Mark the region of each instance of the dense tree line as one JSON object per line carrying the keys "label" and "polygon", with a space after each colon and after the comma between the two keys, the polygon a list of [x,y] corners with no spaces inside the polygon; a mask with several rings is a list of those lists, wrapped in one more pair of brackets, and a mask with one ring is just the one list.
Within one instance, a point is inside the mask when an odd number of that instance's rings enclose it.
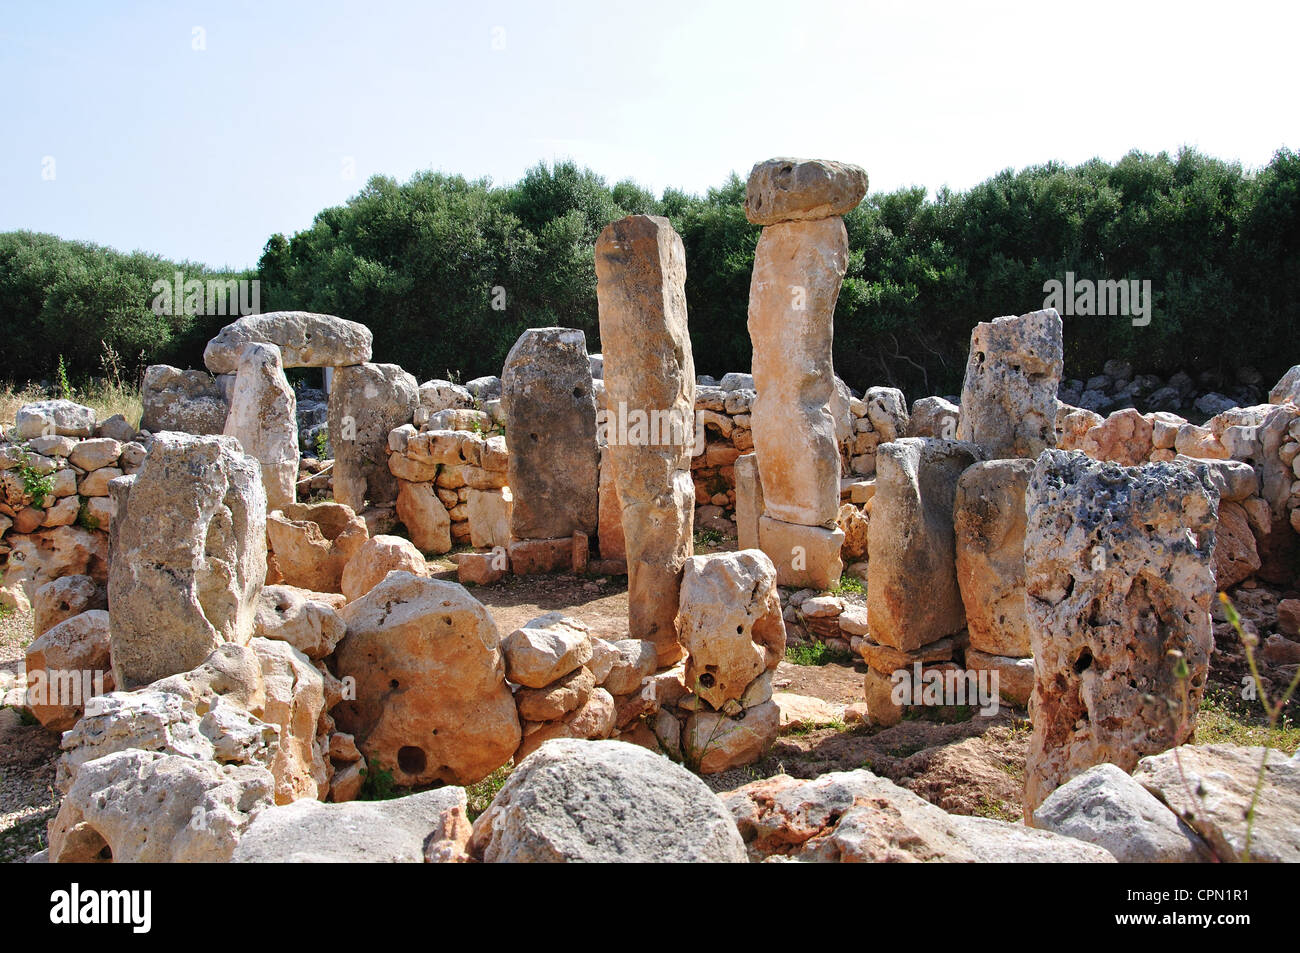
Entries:
{"label": "dense tree line", "polygon": [[[15,382],[53,378],[61,358],[68,373],[77,378],[108,376],[137,377],[147,364],[161,362],[200,366],[204,344],[232,317],[208,314],[194,295],[186,309],[185,282],[201,282],[205,303],[210,281],[226,292],[225,282],[255,279],[255,272],[223,273],[189,262],[178,263],[140,252],[125,254],[90,243],[63,240],[43,233],[0,232],[0,380]],[[163,299],[158,289],[164,284],[174,292]],[[235,310],[227,297],[224,310]]]}
{"label": "dense tree line", "polygon": [[[1113,164],[1096,160],[1074,167],[1054,164],[1001,173],[964,193],[916,188],[873,194],[847,217],[851,260],[836,314],[836,370],[855,388],[883,382],[903,387],[910,397],[958,390],[973,323],[1044,306],[1044,283],[1072,272],[1081,279],[1151,281],[1151,323],[1137,327],[1128,317],[1065,316],[1067,375],[1087,376],[1109,358],[1127,358],[1144,372],[1213,371],[1229,376],[1239,365],[1253,365],[1271,381],[1295,360],[1300,324],[1292,289],[1300,275],[1300,156],[1283,149],[1258,173],[1188,150],[1174,156],[1133,153]],[[613,185],[571,163],[537,166],[512,186],[425,172],[404,184],[376,176],[348,204],[319,212],[312,227],[291,237],[272,235],[259,262],[262,310],[307,309],[364,321],[375,333],[375,360],[399,363],[421,377],[496,374],[513,340],[527,327],[558,324],[585,329],[592,351],[599,347],[592,245],[604,224],[630,213],[666,214],[684,239],[688,264],[687,296],[697,369],[714,375],[750,366],[746,313],[750,274],[759,230],[743,217],[744,182],[736,176],[700,197],[669,189],[658,198],[629,181]],[[0,287],[5,341],[0,378],[49,367],[59,352],[80,372],[93,371],[101,337],[129,358],[200,366],[203,341],[226,319],[195,316],[161,319],[148,309],[151,276],[200,269],[19,232],[0,237]]]}

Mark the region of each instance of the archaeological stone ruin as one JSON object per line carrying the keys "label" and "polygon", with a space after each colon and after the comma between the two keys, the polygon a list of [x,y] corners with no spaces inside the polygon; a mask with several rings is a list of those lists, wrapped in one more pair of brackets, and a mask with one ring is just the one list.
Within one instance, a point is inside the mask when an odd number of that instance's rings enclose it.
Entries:
{"label": "archaeological stone ruin", "polygon": [[[0,673],[3,703],[56,740],[57,801],[35,861],[411,862],[1048,860],[1093,863],[1300,858],[1300,764],[1295,757],[1196,737],[1212,676],[1284,690],[1300,662],[1300,365],[1291,369],[1260,404],[1200,407],[1195,421],[1167,409],[1105,408],[1134,375],[1120,365],[1085,383],[1067,378],[1062,316],[1024,301],[973,325],[960,394],[906,396],[877,382],[840,380],[833,366],[834,316],[850,253],[845,218],[868,194],[865,170],[843,162],[774,157],[752,168],[744,213],[760,229],[747,302],[753,366],[715,378],[697,374],[687,308],[687,249],[667,218],[635,214],[606,224],[594,247],[598,332],[555,326],[525,328],[495,377],[424,382],[374,350],[364,319],[286,310],[235,319],[207,344],[203,368],[148,367],[136,422],[60,399],[29,403],[0,426],[0,604],[31,622],[22,663]],[[1011,789],[1000,812],[981,814],[974,797],[916,783],[919,762],[972,757],[986,723],[1020,760],[983,750],[983,775]],[[289,384],[292,369],[326,372],[327,394]],[[1255,822],[1245,820],[1258,769],[1265,774]],[[856,753],[852,764],[818,762],[839,744]],[[1097,805],[1125,823],[1126,836],[1097,821]]]}

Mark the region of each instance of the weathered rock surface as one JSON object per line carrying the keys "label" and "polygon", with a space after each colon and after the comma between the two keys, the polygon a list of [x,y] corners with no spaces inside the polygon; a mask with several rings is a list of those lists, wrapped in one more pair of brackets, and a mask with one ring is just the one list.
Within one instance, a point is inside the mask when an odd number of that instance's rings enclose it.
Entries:
{"label": "weathered rock surface", "polygon": [[1253,575],[1261,566],[1261,560],[1257,550],[1256,540],[1245,511],[1240,504],[1223,500],[1219,506],[1214,545],[1213,572],[1217,590],[1224,591]]}
{"label": "weathered rock surface", "polygon": [[689,714],[680,740],[686,763],[702,774],[713,774],[758,761],[776,739],[780,730],[781,710],[774,701],[768,701],[743,709],[734,717],[718,711],[700,710]]}
{"label": "weathered rock surface", "polygon": [[963,471],[979,459],[979,450],[972,444],[926,438],[904,438],[880,446],[877,455],[876,493],[872,500],[872,528],[868,544],[868,611],[873,640],[898,649],[911,650],[961,630],[965,623],[965,612],[957,577],[954,508],[958,481]]}
{"label": "weathered rock surface", "polygon": [[[96,698],[76,725],[63,735],[55,786],[66,794],[83,765],[119,751],[136,750],[175,755],[195,760],[270,768],[281,744],[279,726],[267,724],[244,708],[242,702],[255,699],[260,666],[250,649],[232,646],[237,658],[221,657],[204,674],[211,676],[219,665],[227,676],[241,662],[247,670],[249,692],[228,696],[213,690],[180,692],[151,687],[131,692],[115,692]],[[204,689],[227,688],[219,681],[211,681]],[[156,685],[178,687],[164,679]],[[193,681],[180,687],[195,688]]]}
{"label": "weathered rock surface", "polygon": [[150,432],[177,431],[200,435],[218,435],[223,433],[229,406],[221,382],[203,370],[183,370],[166,365],[151,365],[146,370],[141,388],[142,404],[141,428]]}
{"label": "weathered rock surface", "polygon": [[683,564],[692,552],[694,485],[690,472],[691,442],[694,438],[695,372],[688,329],[685,291],[686,263],[683,243],[666,218],[638,215],[619,220],[602,230],[595,249],[600,324],[607,406],[645,413],[658,433],[647,434],[646,442],[610,440],[608,450],[621,508],[621,520],[629,577],[629,631],[631,636],[654,643],[661,664],[670,664],[681,656],[673,620]]}
{"label": "weathered rock surface", "polygon": [[994,655],[1022,658],[1031,654],[1025,611],[1025,577],[1024,544],[1026,523],[1024,497],[1033,468],[1032,460],[1019,459],[979,462],[968,468],[958,480],[954,514],[957,574],[972,648]]}
{"label": "weathered rock surface", "polygon": [[718,711],[728,700],[738,700],[752,681],[765,671],[775,669],[785,654],[786,634],[776,582],[775,566],[763,552],[754,549],[737,552],[693,557],[686,563],[676,624],[682,647],[687,655],[685,675],[686,687]]}
{"label": "weathered rock surface", "polygon": [[398,784],[410,786],[438,781],[467,785],[481,779],[511,758],[521,738],[515,703],[505,681],[505,668],[496,626],[485,608],[461,586],[399,571],[341,610],[349,631],[335,651],[336,674],[356,678],[356,700],[344,700],[332,710],[340,730],[352,734],[369,763],[391,771]]}
{"label": "weathered rock surface", "polygon": [[293,504],[278,512],[268,513],[267,534],[280,577],[285,584],[316,592],[341,593],[343,571],[349,562],[369,537],[366,522],[349,507],[339,503],[323,502],[312,504]]}
{"label": "weathered rock surface", "polygon": [[311,659],[319,659],[331,654],[346,632],[346,627],[331,603],[318,598],[316,593],[284,585],[266,586],[260,595],[254,621],[254,636],[286,642]]}
{"label": "weathered rock surface", "polygon": [[469,846],[471,855],[486,862],[744,862],[744,847],[733,823],[720,801],[697,777],[662,756],[630,743],[551,740],[517,767],[485,813],[475,823]]}
{"label": "weathered rock surface", "polygon": [[1273,751],[1265,752],[1262,748],[1220,744],[1190,745],[1141,759],[1132,778],[1177,813],[1207,841],[1220,862],[1246,861],[1248,826],[1246,820],[1262,764],[1265,775],[1249,830],[1250,862],[1294,863],[1300,860],[1300,758]]}
{"label": "weathered rock surface", "polygon": [[[623,639],[604,644],[612,648],[616,654],[607,674],[600,684],[613,694],[622,696],[640,690],[644,679],[653,674],[657,667],[657,654],[653,649],[653,645],[634,639]],[[599,640],[593,640],[594,647]]]}
{"label": "weathered rock surface", "polygon": [[752,224],[768,226],[781,222],[823,219],[844,214],[856,207],[866,195],[868,178],[864,170],[857,166],[828,160],[811,160],[791,158],[774,158],[755,164],[748,178],[745,205],[746,216]]}
{"label": "weathered rock surface", "polygon": [[834,384],[831,351],[834,309],[847,265],[848,242],[843,220],[837,217],[814,221],[782,223],[764,228],[756,250],[750,290],[748,327],[753,347],[753,373],[757,395],[752,408],[752,435],[763,487],[766,516],[790,523],[833,528],[838,511],[840,462],[834,417],[829,410]]}
{"label": "weathered rock surface", "polygon": [[16,411],[14,421],[14,432],[18,440],[24,441],[42,437],[61,436],[76,438],[88,438],[94,435],[96,416],[94,409],[68,400],[56,399],[38,401],[23,405]]}
{"label": "weathered rock surface", "polygon": [[45,584],[36,590],[32,603],[33,620],[32,625],[34,637],[38,638],[52,627],[74,616],[92,609],[107,609],[106,591],[89,576],[77,574],[61,577]]}
{"label": "weathered rock surface", "polygon": [[465,807],[466,797],[463,787],[445,787],[383,801],[330,804],[304,800],[262,811],[245,830],[230,860],[237,863],[422,863],[425,859],[425,842],[437,829],[444,812]]}
{"label": "weathered rock surface", "polygon": [[397,481],[387,465],[386,449],[390,431],[412,422],[419,401],[418,386],[414,377],[396,365],[363,363],[340,368],[335,372],[329,402],[328,421],[330,442],[335,454],[333,485],[335,500],[361,514],[368,502],[376,507],[393,505],[397,497]]}
{"label": "weathered rock surface", "polygon": [[359,599],[384,579],[389,572],[400,571],[420,575],[428,575],[428,565],[423,555],[410,540],[395,536],[379,535],[365,541],[345,566],[341,581],[341,591],[350,603]]}
{"label": "weathered rock surface", "polygon": [[329,315],[297,311],[282,311],[246,316],[223,328],[205,347],[204,363],[213,374],[236,374],[243,346],[253,342],[274,345],[282,352],[284,367],[342,367],[367,363],[371,356],[372,333],[365,325]]}
{"label": "weathered rock surface", "polygon": [[398,518],[406,528],[415,547],[423,553],[442,554],[452,549],[451,519],[446,507],[438,497],[434,483],[413,483],[400,479],[396,507]]}
{"label": "weathered rock surface", "polygon": [[268,344],[252,343],[245,345],[239,356],[237,373],[223,433],[238,440],[244,452],[258,460],[266,493],[268,510],[279,510],[294,502],[299,460],[296,396],[285,378],[279,349]]}
{"label": "weathered rock surface", "polygon": [[1269,391],[1269,403],[1276,404],[1283,404],[1288,403],[1300,405],[1300,364],[1289,369],[1274,387]]}
{"label": "weathered rock surface", "polygon": [[501,641],[501,649],[504,654],[505,672],[510,681],[528,688],[544,688],[574,671],[592,659],[593,643],[586,626],[576,620],[567,618],[558,613],[551,613],[532,620],[513,632]]}
{"label": "weathered rock surface", "polygon": [[116,685],[129,690],[200,664],[222,642],[246,643],[251,636],[257,599],[266,575],[266,500],[257,461],[241,452],[232,438],[165,433],[157,434],[148,455],[119,506],[112,527],[114,552],[109,581],[112,655]]}
{"label": "weathered rock surface", "polygon": [[[616,727],[618,714],[615,699],[604,687],[595,687],[591,692],[586,702],[558,721],[529,725],[514,756],[515,763],[519,764],[546,742],[557,739],[596,740],[608,738]],[[638,641],[639,645],[650,646]]]}
{"label": "weathered rock surface", "polygon": [[28,706],[32,714],[49,731],[67,731],[81,716],[88,698],[92,693],[113,691],[114,683],[110,663],[109,615],[106,611],[93,609],[66,619],[46,630],[27,647],[25,658],[28,689]]}
{"label": "weathered rock surface", "polygon": [[272,804],[272,777],[265,768],[244,765],[236,766],[138,750],[123,750],[83,765],[50,826],[50,862],[222,862],[230,860],[239,837],[256,814]]}
{"label": "weathered rock surface", "polygon": [[830,773],[809,781],[780,775],[754,782],[726,794],[723,799],[735,819],[752,860],[783,859],[818,862],[1114,862],[1106,851],[1075,840],[998,821],[949,814],[904,788],[864,770]]}
{"label": "weathered rock surface", "polygon": [[987,458],[1036,457],[1042,450],[1056,446],[1055,428],[1057,397],[1063,366],[1062,322],[1056,311],[1051,309],[1014,317],[1002,317],[977,324],[972,333],[969,356],[962,390],[957,438],[977,444]]}
{"label": "weathered rock surface", "polygon": [[1036,827],[1079,839],[1106,849],[1122,863],[1167,863],[1210,862],[1215,858],[1204,841],[1168,807],[1122,770],[1109,762],[1091,767],[1053,791],[1034,813],[1031,822]]}
{"label": "weathered rock surface", "polygon": [[1025,807],[1027,817],[1060,783],[1098,763],[1109,762],[1131,771],[1141,756],[1176,746],[1190,737],[1206,679],[1213,640],[1209,611],[1214,589],[1211,562],[1216,499],[1213,492],[1189,468],[1164,462],[1131,469],[1094,461],[1077,452],[1049,451],[1038,459],[1026,495],[1026,607],[1037,680],[1030,708],[1034,728],[1027,757]]}
{"label": "weathered rock surface", "polygon": [[514,496],[510,530],[517,539],[548,539],[572,536],[576,531],[591,535],[597,530],[599,453],[596,438],[596,408],[585,337],[581,330],[561,328],[533,328],[521,335],[507,357],[502,377],[503,403],[507,417],[510,448],[508,482]]}

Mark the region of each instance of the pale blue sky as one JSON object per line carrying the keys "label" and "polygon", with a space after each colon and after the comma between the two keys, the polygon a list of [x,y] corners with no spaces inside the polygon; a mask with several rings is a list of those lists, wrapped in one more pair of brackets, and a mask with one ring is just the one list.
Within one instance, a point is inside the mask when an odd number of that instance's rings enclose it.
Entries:
{"label": "pale blue sky", "polygon": [[537,161],[571,157],[613,181],[629,177],[659,193],[667,185],[698,193],[774,154],[850,160],[867,168],[873,191],[908,185],[967,187],[1004,168],[1188,146],[1258,168],[1281,146],[1300,148],[1294,57],[1300,6],[1293,3],[953,3],[824,3],[802,0],[587,2],[234,2],[82,3],[28,0],[0,13],[0,230],[24,228],[216,265],[253,266],[270,234],[303,229],[320,209],[345,201],[375,172],[403,179],[425,167],[512,183]]}

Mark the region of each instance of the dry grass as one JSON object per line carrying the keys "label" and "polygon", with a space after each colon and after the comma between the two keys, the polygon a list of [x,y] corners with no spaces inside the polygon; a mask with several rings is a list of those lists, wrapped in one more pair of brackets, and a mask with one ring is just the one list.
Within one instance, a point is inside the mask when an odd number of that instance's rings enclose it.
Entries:
{"label": "dry grass", "polygon": [[[108,380],[96,380],[85,386],[72,388],[72,400],[95,409],[98,420],[102,422],[115,414],[120,414],[134,427],[138,427],[142,412],[142,405],[138,389]],[[19,387],[11,383],[0,382],[0,424],[11,424],[14,420],[17,410],[25,404],[41,400],[50,399],[56,395],[45,391],[32,383]]]}

